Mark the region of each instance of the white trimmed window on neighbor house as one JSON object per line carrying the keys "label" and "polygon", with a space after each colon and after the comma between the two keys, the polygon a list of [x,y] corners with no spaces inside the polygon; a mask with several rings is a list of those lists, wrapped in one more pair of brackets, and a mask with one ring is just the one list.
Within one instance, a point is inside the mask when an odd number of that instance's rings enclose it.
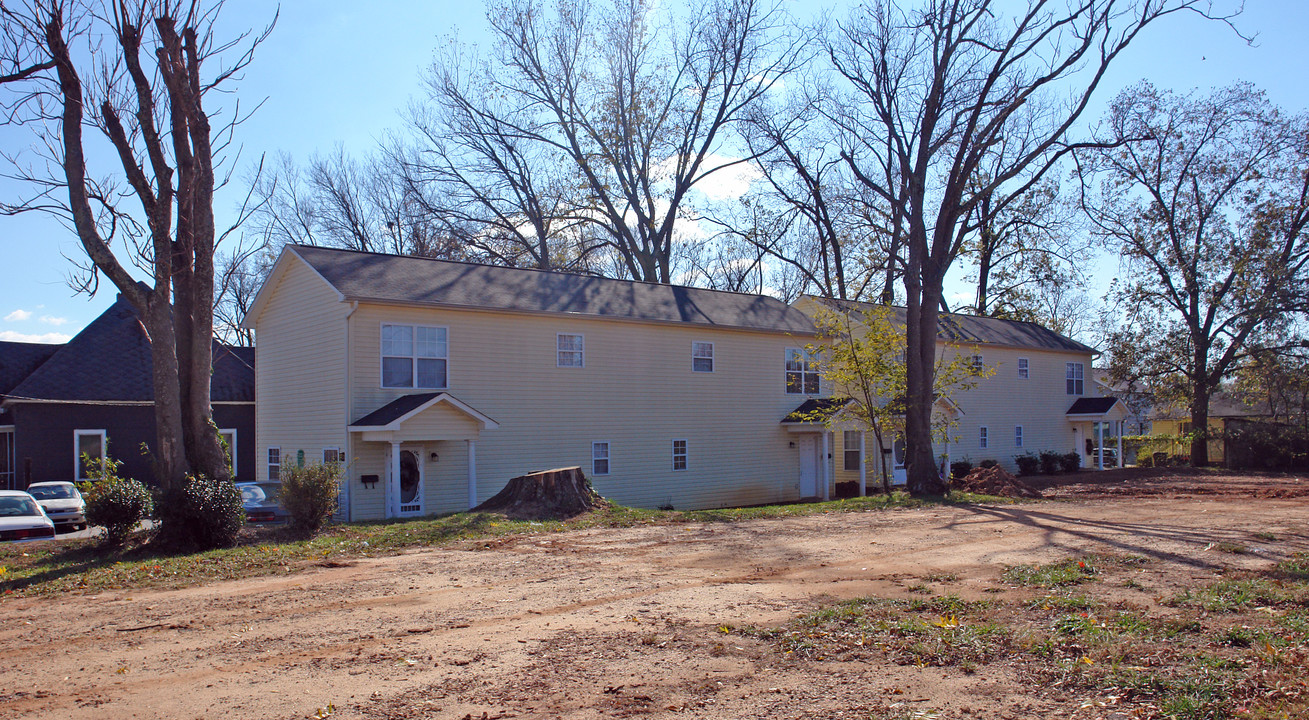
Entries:
{"label": "white trimmed window on neighbor house", "polygon": [[786,348],[785,374],[786,380],[786,394],[797,394],[816,395],[820,393],[819,368],[816,351],[809,350],[804,348]]}
{"label": "white trimmed window on neighbor house", "polygon": [[608,475],[610,471],[610,446],[608,441],[597,441],[592,443],[592,474],[596,476],[603,475]]}
{"label": "white trimmed window on neighbor house", "polygon": [[979,448],[985,449],[989,448],[988,427],[987,426],[981,426],[979,429]]}
{"label": "white trimmed window on neighbor house", "polygon": [[1028,379],[1030,376],[1029,358],[1018,358],[1017,363],[1017,371],[1019,379]]}
{"label": "white trimmed window on neighbor house", "polygon": [[[76,429],[74,433],[74,449],[75,477],[80,481],[88,480],[88,463],[93,467],[98,462],[103,473],[106,454],[107,434],[106,429]],[[84,462],[83,455],[89,459],[90,463]]]}
{"label": "white trimmed window on neighbor house", "polygon": [[1066,394],[1071,395],[1084,395],[1084,363],[1068,362],[1066,365]]}
{"label": "white trimmed window on neighbor house", "polygon": [[1024,437],[1023,426],[1015,426],[1015,448],[1021,448],[1024,446]]}
{"label": "white trimmed window on neighbor house", "polygon": [[579,334],[558,333],[557,338],[557,367],[564,368],[585,368],[584,347],[584,336]]}
{"label": "white trimmed window on neighbor house", "polygon": [[692,368],[694,372],[705,372],[712,373],[714,370],[714,344],[711,342],[695,341],[692,344]]}
{"label": "white trimmed window on neighbor house", "polygon": [[228,466],[232,471],[233,475],[235,475],[237,468],[236,460],[238,456],[237,453],[237,430],[233,428],[231,429],[219,429],[219,435],[224,451],[226,454]]}
{"label": "white trimmed window on neighbor house", "polygon": [[674,439],[672,442],[672,467],[673,471],[683,471],[688,469],[688,440],[684,439]]}
{"label": "white trimmed window on neighbor house", "polygon": [[860,439],[861,433],[858,431],[843,431],[843,469],[849,471],[855,471],[859,470],[863,460],[860,448]]}
{"label": "white trimmed window on neighbor house", "polygon": [[448,329],[444,327],[409,325],[383,324],[381,330],[382,388],[446,389],[448,369]]}
{"label": "white trimmed window on neighbor house", "polygon": [[267,451],[267,477],[269,481],[280,481],[280,476],[281,458],[280,447],[269,447]]}

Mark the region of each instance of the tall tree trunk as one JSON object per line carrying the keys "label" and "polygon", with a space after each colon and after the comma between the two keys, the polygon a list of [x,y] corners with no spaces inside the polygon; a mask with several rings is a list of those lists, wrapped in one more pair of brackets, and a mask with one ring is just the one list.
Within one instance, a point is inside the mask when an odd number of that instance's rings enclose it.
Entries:
{"label": "tall tree trunk", "polygon": [[1190,446],[1190,460],[1193,467],[1201,467],[1209,463],[1208,450],[1209,428],[1208,426],[1210,391],[1206,383],[1202,381],[1196,381],[1193,387],[1190,411],[1191,423],[1193,435]]}
{"label": "tall tree trunk", "polygon": [[942,284],[934,272],[924,272],[925,279],[920,286],[917,279],[920,274],[912,270],[905,275],[908,300],[906,328],[906,397],[905,420],[907,485],[912,495],[942,495],[947,489],[937,466],[933,451],[931,416],[934,400],[935,355],[939,306],[943,295]]}
{"label": "tall tree trunk", "polygon": [[176,487],[190,470],[183,439],[183,405],[179,390],[179,366],[176,349],[177,343],[172,322],[172,309],[166,292],[150,292],[145,308],[138,307],[150,342],[153,373],[154,412],[156,427],[156,442],[151,456],[157,479],[164,489]]}

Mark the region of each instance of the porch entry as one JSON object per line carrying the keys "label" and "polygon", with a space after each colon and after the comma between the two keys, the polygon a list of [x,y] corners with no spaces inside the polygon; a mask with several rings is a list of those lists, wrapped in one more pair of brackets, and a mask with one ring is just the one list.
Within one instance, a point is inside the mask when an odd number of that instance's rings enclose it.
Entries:
{"label": "porch entry", "polygon": [[892,485],[907,485],[906,452],[906,442],[902,435],[897,434],[892,447]]}
{"label": "porch entry", "polygon": [[423,480],[424,470],[421,450],[401,449],[400,454],[400,475],[398,485],[399,504],[398,513],[402,516],[423,514]]}
{"label": "porch entry", "polygon": [[799,488],[799,497],[804,498],[816,497],[818,493],[818,472],[820,465],[818,436],[814,434],[803,434],[798,436],[797,441],[800,467]]}

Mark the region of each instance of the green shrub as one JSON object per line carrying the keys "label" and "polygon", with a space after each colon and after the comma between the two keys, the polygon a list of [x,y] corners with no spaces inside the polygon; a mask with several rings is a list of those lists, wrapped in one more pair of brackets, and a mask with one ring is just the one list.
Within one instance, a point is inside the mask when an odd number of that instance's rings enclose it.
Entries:
{"label": "green shrub", "polygon": [[1069,452],[1060,456],[1060,463],[1062,471],[1066,473],[1072,473],[1077,472],[1080,468],[1081,460],[1080,455],[1076,452]]}
{"label": "green shrub", "polygon": [[293,532],[305,537],[312,537],[336,510],[341,469],[337,463],[328,463],[284,468],[281,473],[282,488],[279,501],[289,515],[289,526]]}
{"label": "green shrub", "polygon": [[179,486],[165,490],[162,494],[158,509],[160,528],[155,540],[167,548],[176,551],[204,550],[232,546],[239,532],[245,525],[245,516],[241,493],[231,481],[210,478],[202,476],[188,476]]}
{"label": "green shrub", "polygon": [[1061,470],[1062,464],[1060,454],[1050,451],[1042,451],[1039,456],[1039,460],[1041,467],[1041,472],[1048,475],[1052,474],[1056,474]]}
{"label": "green shrub", "polygon": [[979,467],[986,469],[992,468],[998,466],[998,461],[994,459],[986,459],[979,462]]}
{"label": "green shrub", "polygon": [[961,460],[950,462],[951,474],[952,479],[961,479],[966,476],[972,470],[973,466],[971,460],[965,459]]}
{"label": "green shrub", "polygon": [[83,456],[88,475],[93,481],[79,483],[79,489],[86,503],[86,516],[88,525],[101,526],[106,529],[105,544],[112,546],[120,545],[153,509],[151,493],[145,485],[134,479],[123,479],[117,475],[122,463],[107,457],[102,462]]}
{"label": "green shrub", "polygon": [[1037,474],[1041,465],[1040,458],[1031,452],[1029,452],[1015,456],[1014,460],[1018,468],[1020,475],[1028,476]]}

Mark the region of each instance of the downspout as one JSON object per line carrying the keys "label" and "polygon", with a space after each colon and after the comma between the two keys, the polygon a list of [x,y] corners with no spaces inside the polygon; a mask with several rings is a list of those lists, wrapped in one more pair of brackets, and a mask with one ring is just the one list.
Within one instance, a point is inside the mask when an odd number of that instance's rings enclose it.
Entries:
{"label": "downspout", "polygon": [[346,522],[353,522],[353,514],[351,472],[355,457],[355,440],[349,430],[352,394],[350,327],[350,319],[359,306],[358,301],[352,301],[344,318],[345,331],[344,360],[345,382],[345,393],[343,410],[346,423],[344,430],[346,442],[345,447],[346,456],[343,463],[344,487],[343,499],[346,505]]}

